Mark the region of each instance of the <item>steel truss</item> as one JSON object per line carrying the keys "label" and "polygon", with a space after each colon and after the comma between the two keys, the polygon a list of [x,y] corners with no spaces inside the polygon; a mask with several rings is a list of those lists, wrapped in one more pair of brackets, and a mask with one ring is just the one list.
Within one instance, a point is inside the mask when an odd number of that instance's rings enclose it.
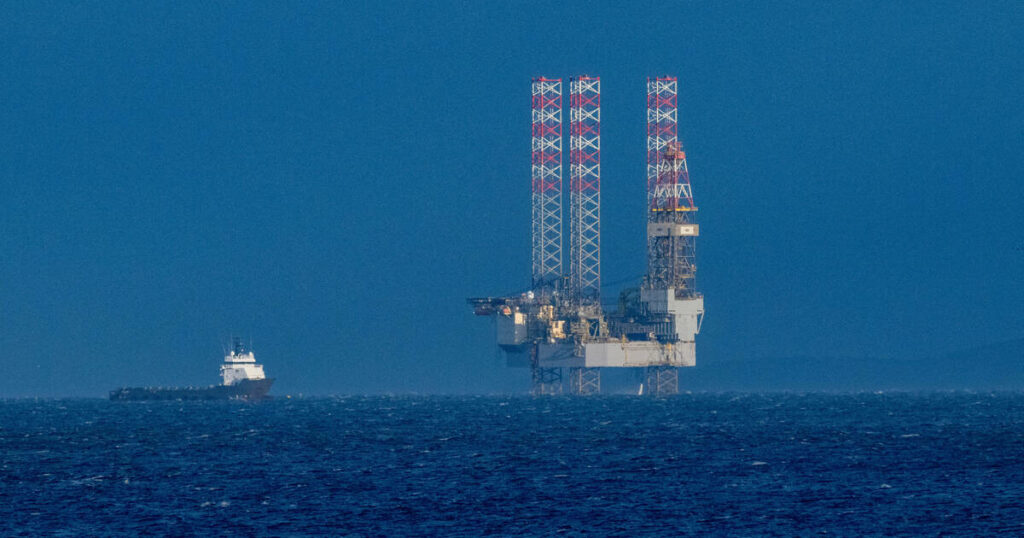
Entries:
{"label": "steel truss", "polygon": [[552,293],[560,283],[562,271],[562,92],[561,79],[547,79],[542,77],[533,79],[532,86],[532,287],[540,293]]}
{"label": "steel truss", "polygon": [[562,393],[562,368],[542,368],[538,367],[533,369],[532,373],[533,383],[531,394],[535,396],[546,395],[557,395]]}
{"label": "steel truss", "polygon": [[601,370],[598,368],[576,367],[569,368],[569,375],[570,393],[574,395],[585,395],[600,394],[601,390]]}
{"label": "steel truss", "polygon": [[530,363],[532,383],[531,391],[531,395],[537,396],[544,395],[556,395],[561,394],[563,389],[562,378],[562,367],[557,367],[545,368],[539,366],[539,347],[535,344],[530,347]]}
{"label": "steel truss", "polygon": [[[676,298],[695,296],[695,246],[696,226],[677,227],[673,225],[695,225],[696,208],[694,204],[685,155],[678,137],[677,80],[674,76],[648,79],[647,179],[648,187],[648,273],[645,284],[650,289],[675,289]],[[652,229],[662,230],[652,234]]]}
{"label": "steel truss", "polygon": [[666,396],[678,394],[678,376],[679,368],[670,366],[650,366],[645,369],[645,385],[647,388],[647,394],[653,396]]}
{"label": "steel truss", "polygon": [[582,76],[570,79],[570,219],[569,297],[570,303],[578,312],[589,310],[588,315],[599,315],[600,309],[600,83],[599,77]]}

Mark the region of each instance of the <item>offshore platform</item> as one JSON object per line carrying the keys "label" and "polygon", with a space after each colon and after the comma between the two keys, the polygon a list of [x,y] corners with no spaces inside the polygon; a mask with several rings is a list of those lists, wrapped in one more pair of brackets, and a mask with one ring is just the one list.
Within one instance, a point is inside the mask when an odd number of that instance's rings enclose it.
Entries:
{"label": "offshore platform", "polygon": [[679,389],[679,368],[696,366],[695,336],[700,332],[704,311],[703,297],[695,288],[695,240],[699,231],[685,154],[678,138],[677,78],[656,77],[647,81],[647,198],[646,211],[647,271],[640,287],[622,291],[615,312],[604,312],[601,300],[600,241],[600,77],[581,76],[569,79],[569,258],[563,266],[562,125],[562,79],[532,79],[532,283],[529,291],[514,296],[470,298],[475,314],[495,319],[497,345],[506,353],[508,366],[531,368],[533,394],[600,394],[602,368],[637,368],[645,371],[640,391],[653,395],[676,394]]}

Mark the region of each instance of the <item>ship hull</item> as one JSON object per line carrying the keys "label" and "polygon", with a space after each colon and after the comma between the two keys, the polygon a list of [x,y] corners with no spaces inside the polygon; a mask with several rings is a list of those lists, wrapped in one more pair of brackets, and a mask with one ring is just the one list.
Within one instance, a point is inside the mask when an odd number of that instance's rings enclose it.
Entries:
{"label": "ship hull", "polygon": [[193,387],[173,388],[151,387],[120,388],[110,392],[109,399],[116,401],[184,400],[229,400],[233,399],[250,401],[254,401],[268,398],[268,394],[274,379],[268,378],[253,380],[242,380],[230,385],[217,385],[206,387]]}

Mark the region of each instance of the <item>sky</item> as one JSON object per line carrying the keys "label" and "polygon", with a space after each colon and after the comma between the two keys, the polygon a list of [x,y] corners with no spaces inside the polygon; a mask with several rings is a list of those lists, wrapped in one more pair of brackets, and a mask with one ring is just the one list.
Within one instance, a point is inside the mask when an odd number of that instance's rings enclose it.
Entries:
{"label": "sky", "polygon": [[644,273],[645,80],[656,75],[679,76],[679,123],[699,212],[698,283],[708,310],[698,342],[698,365],[786,356],[917,358],[1024,336],[1024,99],[1024,7],[1018,2],[523,2],[37,2],[0,3],[0,396],[102,396],[114,386],[212,384],[229,335],[244,335],[276,381],[276,394],[501,393],[526,391],[528,372],[503,368],[489,320],[473,316],[464,298],[520,291],[530,284],[530,78],[599,75],[602,80],[602,272],[607,300]]}

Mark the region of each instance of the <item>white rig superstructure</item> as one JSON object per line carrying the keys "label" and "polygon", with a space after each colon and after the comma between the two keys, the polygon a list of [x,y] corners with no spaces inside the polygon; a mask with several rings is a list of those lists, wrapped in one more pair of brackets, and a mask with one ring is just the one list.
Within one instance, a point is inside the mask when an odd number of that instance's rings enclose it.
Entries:
{"label": "white rig superstructure", "polygon": [[221,367],[222,384],[226,386],[230,386],[244,380],[261,380],[266,378],[263,367],[263,365],[256,363],[253,352],[245,350],[239,338],[233,339],[233,348],[224,358],[224,362]]}

